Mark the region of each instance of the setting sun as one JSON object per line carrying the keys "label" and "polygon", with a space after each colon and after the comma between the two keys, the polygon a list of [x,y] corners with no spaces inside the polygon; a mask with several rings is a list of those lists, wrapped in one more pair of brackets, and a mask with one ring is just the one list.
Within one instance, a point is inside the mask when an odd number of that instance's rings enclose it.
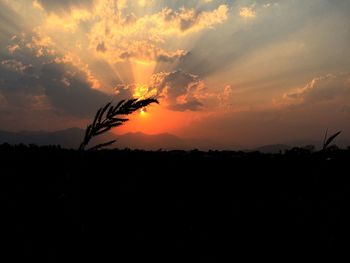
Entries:
{"label": "setting sun", "polygon": [[147,114],[146,108],[145,110],[144,108],[140,110],[140,115],[143,117],[145,117]]}

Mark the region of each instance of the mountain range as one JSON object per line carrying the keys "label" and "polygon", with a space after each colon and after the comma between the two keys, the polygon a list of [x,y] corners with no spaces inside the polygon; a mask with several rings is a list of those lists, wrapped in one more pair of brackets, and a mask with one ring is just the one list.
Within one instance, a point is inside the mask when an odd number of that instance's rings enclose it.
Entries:
{"label": "mountain range", "polygon": [[[149,135],[139,132],[137,133],[128,133],[121,135],[116,135],[111,133],[107,133],[92,141],[92,145],[95,144],[116,139],[117,141],[112,147],[122,149],[128,148],[132,149],[155,150],[163,149],[164,150],[185,150],[198,149],[202,150],[217,149],[238,149],[239,145],[221,145],[218,143],[213,141],[202,139],[183,139],[171,134],[166,133],[154,135]],[[30,131],[14,132],[0,131],[0,144],[4,143],[15,144],[34,144],[39,146],[50,145],[60,145],[65,148],[77,149],[84,135],[84,130],[79,128],[73,128],[64,130],[52,132],[40,131]]]}
{"label": "mountain range", "polygon": [[[139,132],[137,133],[128,133],[121,135],[116,135],[112,133],[107,133],[92,141],[92,145],[112,140],[117,140],[113,147],[114,148],[124,149],[127,148],[132,149],[155,150],[188,150],[197,149],[206,151],[209,150],[241,150],[246,148],[234,142],[230,143],[220,143],[215,141],[204,139],[187,139],[178,137],[169,133],[165,133],[154,135],[150,135]],[[50,145],[59,145],[64,148],[77,149],[84,135],[85,130],[78,128],[72,128],[53,132],[41,131],[26,131],[16,132],[0,131],[0,144],[6,143],[13,144],[34,144],[39,146]],[[297,141],[284,144],[276,144],[266,145],[251,149],[246,149],[249,151],[259,151],[263,153],[276,153],[283,152],[295,146],[315,145],[318,150],[321,145],[321,141],[304,140],[302,141]],[[339,145],[346,148],[350,144],[349,142],[340,140]]]}

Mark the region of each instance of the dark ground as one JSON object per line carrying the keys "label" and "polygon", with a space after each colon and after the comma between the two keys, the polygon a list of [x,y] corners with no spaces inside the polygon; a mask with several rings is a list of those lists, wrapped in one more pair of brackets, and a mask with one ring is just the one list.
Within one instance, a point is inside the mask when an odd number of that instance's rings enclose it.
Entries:
{"label": "dark ground", "polygon": [[325,153],[312,153],[302,150],[295,150],[282,155],[234,152],[176,152],[108,151],[85,153],[51,147],[31,147],[2,145],[0,149],[1,166],[0,187],[1,213],[1,238],[6,245],[1,246],[2,258],[6,253],[12,257],[5,262],[27,262],[31,259],[47,262],[79,262],[88,260],[94,262],[145,262],[149,260],[167,262],[230,262],[242,255],[247,259],[253,256],[275,256],[281,252],[288,258],[304,253],[321,255],[335,249],[339,252],[348,250],[350,231],[350,182],[349,175],[350,151],[341,150]]}

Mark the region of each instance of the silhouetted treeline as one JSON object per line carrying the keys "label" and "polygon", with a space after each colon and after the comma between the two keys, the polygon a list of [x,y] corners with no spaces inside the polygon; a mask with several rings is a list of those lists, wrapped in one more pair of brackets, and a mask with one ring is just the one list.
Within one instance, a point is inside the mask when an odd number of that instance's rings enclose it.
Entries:
{"label": "silhouetted treeline", "polygon": [[304,252],[321,254],[332,249],[347,250],[350,231],[350,185],[349,172],[350,150],[341,150],[334,147],[322,152],[316,152],[310,148],[295,148],[283,154],[262,154],[258,152],[202,151],[159,151],[113,150],[86,152],[62,149],[58,146],[41,147],[20,145],[14,146],[5,144],[0,146],[1,171],[0,184],[2,224],[1,228],[2,238],[7,244],[1,248],[3,253],[10,254],[14,262],[32,259],[48,262],[79,262],[85,260],[100,262],[118,261],[123,262],[157,261],[168,262],[228,262],[242,256],[274,254],[278,251],[289,255]]}

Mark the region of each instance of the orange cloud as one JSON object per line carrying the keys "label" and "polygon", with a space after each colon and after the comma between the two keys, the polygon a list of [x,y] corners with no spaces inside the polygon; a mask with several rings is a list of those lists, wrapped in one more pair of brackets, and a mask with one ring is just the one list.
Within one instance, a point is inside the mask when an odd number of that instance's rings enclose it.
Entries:
{"label": "orange cloud", "polygon": [[252,8],[254,7],[244,7],[242,8],[241,8],[239,13],[241,17],[248,18],[252,18],[256,17],[256,13],[254,9]]}
{"label": "orange cloud", "polygon": [[[181,8],[180,11],[175,11],[169,8],[163,9],[161,13],[160,13],[159,29],[164,29],[163,32],[168,33],[172,33],[183,34],[192,32],[196,32],[206,28],[211,28],[215,25],[224,22],[228,17],[228,7],[225,5],[220,5],[218,8],[212,11],[207,11],[199,12],[195,9],[191,9]],[[157,13],[155,17],[159,16]]]}
{"label": "orange cloud", "polygon": [[72,53],[68,53],[62,57],[56,57],[54,61],[56,62],[54,63],[61,63],[70,64],[79,69],[85,74],[88,82],[91,86],[91,88],[95,89],[99,89],[101,88],[101,84],[99,80],[95,77],[90,69],[89,65],[83,62],[80,58],[80,57]]}
{"label": "orange cloud", "polygon": [[186,51],[181,49],[171,50],[166,49],[163,44],[171,38],[176,38],[210,28],[225,21],[228,17],[228,8],[225,4],[212,11],[198,11],[194,9],[181,8],[180,10],[175,11],[169,8],[165,8],[158,12],[151,15],[146,15],[139,17],[132,13],[125,15],[116,4],[101,2],[96,6],[94,14],[97,20],[92,27],[89,35],[90,45],[90,49],[105,54],[97,54],[100,56],[114,63],[120,60],[127,60],[132,59],[143,62],[155,62],[160,61],[171,62],[186,55]]}
{"label": "orange cloud", "polygon": [[21,48],[20,47],[18,44],[16,44],[8,46],[8,50],[10,54],[12,54]]}
{"label": "orange cloud", "polygon": [[[183,39],[191,40],[191,36],[207,29],[211,29],[227,20],[229,9],[227,5],[220,5],[211,10],[203,10],[183,7],[176,10],[168,7],[152,12],[148,12],[142,15],[135,10],[135,2],[138,7],[152,4],[151,2],[126,0],[122,1],[106,0],[89,1],[88,9],[80,0],[72,1],[53,2],[52,6],[45,0],[31,1],[30,12],[36,15],[37,21],[33,22],[31,30],[23,36],[19,45],[15,44],[8,47],[10,53],[23,47],[34,51],[38,58],[47,58],[50,62],[69,64],[85,73],[86,79],[92,88],[108,91],[112,93],[111,89],[123,80],[130,86],[130,82],[138,82],[133,89],[133,93],[143,93],[142,83],[147,83],[147,79],[155,72],[158,63],[167,64],[169,73],[162,78],[166,79],[175,74],[171,70],[181,59],[189,54],[184,45],[180,45]],[[202,106],[201,99],[205,96],[201,89],[205,84],[188,73],[192,79],[185,83],[185,91],[175,83],[168,85],[162,84],[162,95],[167,98],[169,106],[176,110],[199,110]],[[99,63],[104,63],[108,65],[111,73],[109,83],[105,82],[92,70]],[[128,65],[129,69],[119,72],[120,65]],[[140,72],[148,72],[142,76],[138,76]],[[141,70],[137,70],[138,65],[142,65]],[[149,92],[154,92],[153,85]],[[174,94],[180,90],[180,94]],[[122,76],[129,74],[133,76]],[[23,12],[22,16],[27,17]]]}
{"label": "orange cloud", "polygon": [[91,18],[91,14],[88,10],[80,9],[73,9],[69,14],[69,15],[62,16],[62,14],[58,15],[56,14],[49,14],[46,19],[45,24],[45,28],[46,26],[47,30],[52,30],[61,31],[61,30],[73,33],[77,30],[79,26],[82,21],[85,21]]}

